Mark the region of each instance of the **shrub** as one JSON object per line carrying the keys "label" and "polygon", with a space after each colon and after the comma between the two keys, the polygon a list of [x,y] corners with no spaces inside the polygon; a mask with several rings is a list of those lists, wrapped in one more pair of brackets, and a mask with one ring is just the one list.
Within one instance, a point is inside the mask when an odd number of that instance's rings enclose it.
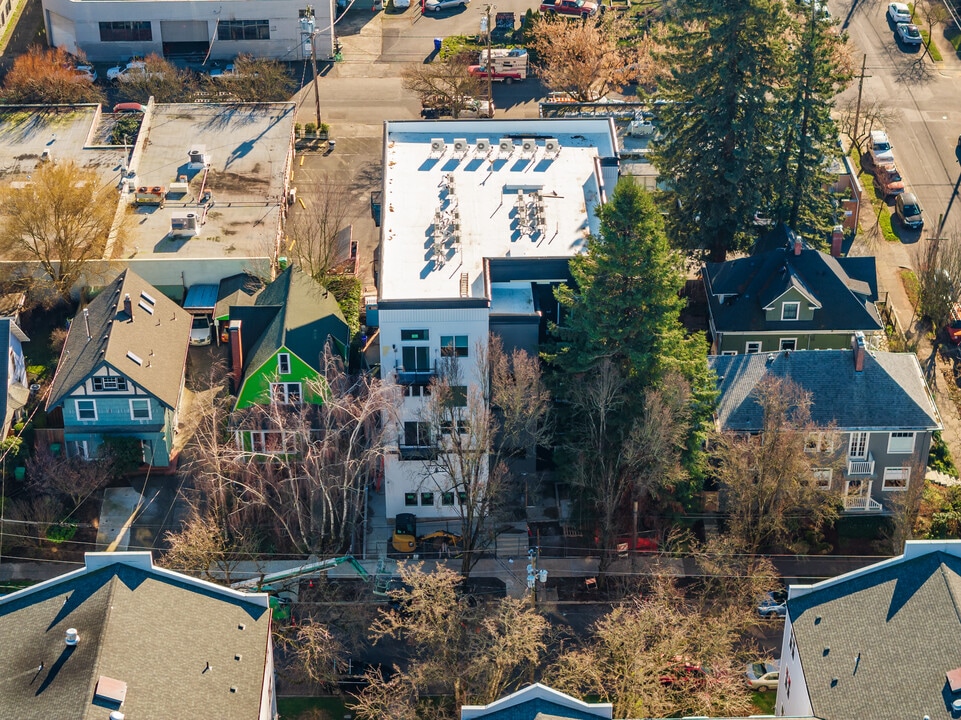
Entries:
{"label": "shrub", "polygon": [[932,438],[932,442],[928,461],[928,465],[931,469],[956,477],[958,476],[958,472],[951,456],[950,451],[943,439],[940,431],[934,431]]}
{"label": "shrub", "polygon": [[141,127],[142,115],[138,113],[132,114],[124,114],[118,118],[112,130],[110,138],[112,144],[117,145],[123,145],[126,137],[126,144],[133,144]]}
{"label": "shrub", "polygon": [[78,529],[76,524],[70,523],[59,523],[52,526],[47,530],[46,535],[47,540],[57,544],[69,541],[74,537]]}
{"label": "shrub", "polygon": [[312,122],[308,122],[305,126],[305,134],[309,136],[316,134],[317,128],[316,123]]}
{"label": "shrub", "polygon": [[358,332],[360,328],[359,322],[362,285],[358,278],[348,275],[341,275],[328,277],[326,283],[328,289],[333,293],[339,304],[352,336]]}
{"label": "shrub", "polygon": [[125,437],[105,437],[103,443],[103,454],[110,459],[113,477],[119,477],[137,470],[143,462],[143,447],[141,441],[135,438]]}

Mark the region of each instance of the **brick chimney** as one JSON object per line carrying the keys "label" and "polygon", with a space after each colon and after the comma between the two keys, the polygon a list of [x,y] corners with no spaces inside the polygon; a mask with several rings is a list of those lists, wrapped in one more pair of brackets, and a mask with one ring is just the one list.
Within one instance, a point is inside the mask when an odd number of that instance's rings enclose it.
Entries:
{"label": "brick chimney", "polygon": [[831,256],[837,258],[841,255],[842,244],[844,237],[844,228],[840,225],[835,225],[832,232],[831,251]]}
{"label": "brick chimney", "polygon": [[241,334],[241,326],[242,324],[240,320],[230,320],[228,328],[229,336],[230,355],[231,359],[230,364],[230,375],[232,382],[234,394],[239,392],[242,377],[242,370],[244,361]]}
{"label": "brick chimney", "polygon": [[130,321],[132,322],[134,318],[132,308],[132,303],[129,294],[125,294],[123,303],[124,311],[127,315]]}
{"label": "brick chimney", "polygon": [[864,364],[864,360],[866,352],[865,345],[865,340],[863,332],[857,331],[852,337],[852,341],[851,343],[853,352],[854,368],[856,372],[863,372]]}

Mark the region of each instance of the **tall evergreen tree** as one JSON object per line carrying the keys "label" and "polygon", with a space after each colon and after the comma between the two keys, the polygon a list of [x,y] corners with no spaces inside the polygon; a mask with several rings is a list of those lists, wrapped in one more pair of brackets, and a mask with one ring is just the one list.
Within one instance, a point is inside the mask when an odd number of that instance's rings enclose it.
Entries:
{"label": "tall evergreen tree", "polygon": [[845,47],[845,37],[838,32],[835,24],[817,2],[799,5],[800,11],[792,22],[791,65],[797,70],[786,75],[773,107],[781,145],[775,174],[776,206],[772,208],[774,219],[785,223],[814,244],[823,244],[830,226],[835,222],[836,208],[832,208],[829,195],[822,189],[831,183],[825,159],[836,153],[837,130],[831,118],[833,99],[850,81],[852,72]]}
{"label": "tall evergreen tree", "polygon": [[[604,547],[612,550],[618,509],[630,498],[645,501],[658,494],[658,484],[676,484],[685,473],[673,472],[672,454],[677,454],[677,464],[697,476],[701,433],[712,408],[714,384],[706,364],[706,343],[702,335],[687,336],[678,319],[683,303],[678,294],[684,283],[680,256],[668,245],[662,218],[650,195],[627,177],[619,182],[608,203],[598,209],[600,233],[588,241],[586,253],[570,260],[574,286],[561,286],[556,293],[563,310],[561,324],[555,328],[556,341],[543,354],[552,367],[557,394],[568,414],[559,425],[558,451],[563,457],[569,481],[583,488],[597,511]],[[656,393],[665,384],[672,384],[667,393]],[[659,445],[666,449],[652,454],[651,448]],[[649,471],[670,465],[672,470]]]}
{"label": "tall evergreen tree", "polygon": [[727,252],[749,246],[754,215],[770,204],[772,196],[776,138],[770,103],[782,80],[786,47],[785,36],[791,20],[782,0],[684,0],[679,6],[680,22],[673,25],[667,51],[672,63],[672,77],[665,85],[663,96],[670,101],[660,107],[660,120],[664,139],[655,150],[654,159],[660,173],[672,180],[676,202],[669,216],[671,233],[680,246],[693,251],[708,251],[713,261],[723,261]]}

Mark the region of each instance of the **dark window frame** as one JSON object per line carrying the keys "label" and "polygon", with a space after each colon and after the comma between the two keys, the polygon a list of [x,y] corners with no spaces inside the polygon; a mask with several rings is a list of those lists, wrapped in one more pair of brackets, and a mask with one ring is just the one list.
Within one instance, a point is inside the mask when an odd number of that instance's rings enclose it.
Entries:
{"label": "dark window frame", "polygon": [[236,19],[234,20],[221,20],[217,26],[217,40],[224,41],[270,40],[270,20],[242,20]]}
{"label": "dark window frame", "polygon": [[99,23],[100,42],[127,42],[152,41],[152,26],[151,21],[108,21]]}

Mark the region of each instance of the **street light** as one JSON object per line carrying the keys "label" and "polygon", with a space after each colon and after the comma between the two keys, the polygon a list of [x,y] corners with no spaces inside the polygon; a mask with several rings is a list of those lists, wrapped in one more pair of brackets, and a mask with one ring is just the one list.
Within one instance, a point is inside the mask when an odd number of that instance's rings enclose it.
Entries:
{"label": "street light", "polygon": [[481,32],[485,34],[486,44],[486,62],[484,63],[487,74],[487,95],[489,106],[489,112],[488,117],[493,117],[492,82],[492,63],[491,40],[491,12],[497,7],[492,4],[487,4],[485,10],[485,14],[481,21]]}

